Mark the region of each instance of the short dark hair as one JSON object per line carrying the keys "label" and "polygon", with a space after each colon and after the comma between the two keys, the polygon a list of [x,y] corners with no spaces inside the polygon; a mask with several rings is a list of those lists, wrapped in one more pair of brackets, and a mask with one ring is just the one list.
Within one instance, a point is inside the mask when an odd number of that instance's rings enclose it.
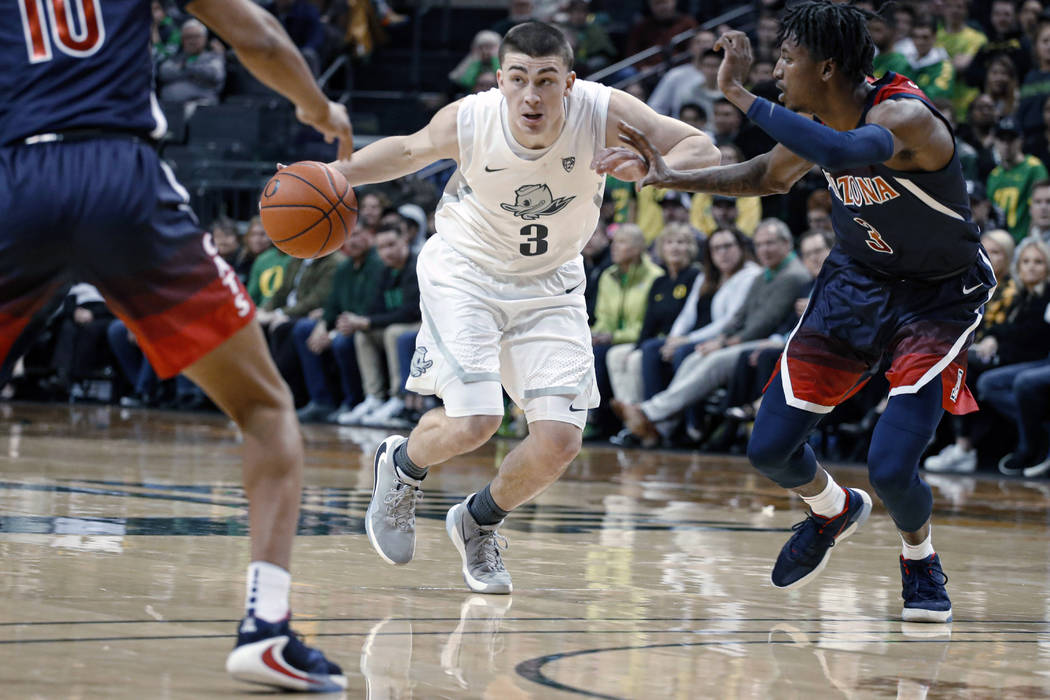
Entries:
{"label": "short dark hair", "polygon": [[803,241],[813,237],[820,237],[825,246],[830,250],[835,246],[835,238],[833,233],[828,231],[811,229],[804,232],[798,239],[798,249],[800,252]]}
{"label": "short dark hair", "polygon": [[778,39],[778,44],[790,38],[808,51],[815,61],[831,59],[852,83],[864,81],[873,71],[873,62],[875,47],[867,28],[867,22],[873,14],[851,5],[833,3],[826,0],[812,0],[790,7],[782,19]]}
{"label": "short dark hair", "polygon": [[682,104],[679,108],[679,114],[680,116],[683,110],[690,109],[696,111],[700,119],[705,120],[709,117],[706,109],[701,104],[693,102],[688,102]]}
{"label": "short dark hair", "polygon": [[1030,194],[1035,192],[1038,188],[1039,189],[1050,187],[1050,179],[1045,178],[1039,181],[1038,181],[1031,186]]}
{"label": "short dark hair", "polygon": [[503,38],[499,48],[498,54],[501,66],[508,51],[522,53],[530,57],[537,57],[556,56],[562,59],[566,66],[567,70],[572,70],[574,65],[574,57],[572,48],[563,32],[555,26],[546,23],[535,21],[528,21],[511,28]]}

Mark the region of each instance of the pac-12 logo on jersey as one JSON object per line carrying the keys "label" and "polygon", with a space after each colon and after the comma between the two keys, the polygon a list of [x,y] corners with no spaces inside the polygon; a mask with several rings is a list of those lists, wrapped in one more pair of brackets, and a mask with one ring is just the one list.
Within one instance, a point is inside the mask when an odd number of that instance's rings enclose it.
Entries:
{"label": "pac-12 logo on jersey", "polygon": [[515,190],[516,198],[514,204],[500,203],[502,208],[527,221],[533,221],[542,216],[552,215],[560,211],[576,197],[574,196],[555,198],[546,184],[523,185]]}

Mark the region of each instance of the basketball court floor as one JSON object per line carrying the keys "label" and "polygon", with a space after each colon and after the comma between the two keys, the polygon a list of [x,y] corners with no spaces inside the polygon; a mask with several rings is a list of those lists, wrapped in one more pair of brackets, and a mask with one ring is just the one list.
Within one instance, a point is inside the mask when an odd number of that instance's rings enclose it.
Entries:
{"label": "basketball court floor", "polygon": [[[350,680],[346,698],[902,698],[1050,698],[1050,483],[992,477],[935,476],[934,541],[950,579],[955,621],[947,626],[900,622],[899,539],[879,505],[866,526],[838,547],[820,579],[796,591],[778,591],[767,581],[772,561],[804,509],[738,459],[674,452],[587,447],[562,481],[507,521],[505,559],[515,581],[513,596],[479,596],[467,591],[442,523],[447,508],[486,482],[513,442],[499,440],[430,474],[419,512],[416,560],[397,569],[380,561],[362,532],[371,485],[370,453],[385,435],[379,431],[308,425],[306,486],[294,564],[292,604],[298,630],[343,666]],[[243,602],[248,539],[236,433],[224,418],[107,407],[0,404],[0,698],[218,698],[269,692],[228,678],[223,668]],[[867,487],[866,472],[855,467],[834,467],[839,483]]]}

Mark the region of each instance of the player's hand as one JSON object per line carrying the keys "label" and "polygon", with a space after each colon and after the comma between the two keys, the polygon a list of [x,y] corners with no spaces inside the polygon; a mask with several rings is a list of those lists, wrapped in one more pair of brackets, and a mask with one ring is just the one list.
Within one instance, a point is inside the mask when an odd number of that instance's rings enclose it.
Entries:
{"label": "player's hand", "polygon": [[626,182],[635,182],[644,178],[648,170],[648,165],[645,160],[640,154],[629,148],[618,146],[609,148],[603,148],[595,157],[591,164],[591,168],[599,174],[612,176]]}
{"label": "player's hand", "polygon": [[338,140],[338,160],[348,160],[353,152],[353,134],[346,107],[340,103],[329,101],[326,110],[322,113],[311,113],[297,106],[296,111],[296,116],[299,121],[312,127],[323,135],[327,144]]}
{"label": "player's hand", "polygon": [[722,35],[715,43],[713,49],[724,51],[724,57],[718,72],[718,88],[727,96],[736,89],[742,88],[747,78],[753,59],[750,41],[747,35],[739,31],[729,31]]}
{"label": "player's hand", "polygon": [[671,172],[659,151],[655,148],[644,132],[621,120],[618,128],[620,139],[638,153],[647,166],[647,172],[636,181],[636,190],[646,186],[673,187]]}

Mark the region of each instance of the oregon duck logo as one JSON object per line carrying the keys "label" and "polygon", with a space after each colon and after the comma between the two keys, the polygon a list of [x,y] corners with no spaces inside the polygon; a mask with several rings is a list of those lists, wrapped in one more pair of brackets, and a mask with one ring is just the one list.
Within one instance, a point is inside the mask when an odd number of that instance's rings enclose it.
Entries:
{"label": "oregon duck logo", "polygon": [[516,199],[514,204],[500,203],[502,208],[527,221],[533,221],[542,216],[552,215],[562,210],[575,196],[555,198],[547,185],[543,184],[521,186],[515,190]]}

